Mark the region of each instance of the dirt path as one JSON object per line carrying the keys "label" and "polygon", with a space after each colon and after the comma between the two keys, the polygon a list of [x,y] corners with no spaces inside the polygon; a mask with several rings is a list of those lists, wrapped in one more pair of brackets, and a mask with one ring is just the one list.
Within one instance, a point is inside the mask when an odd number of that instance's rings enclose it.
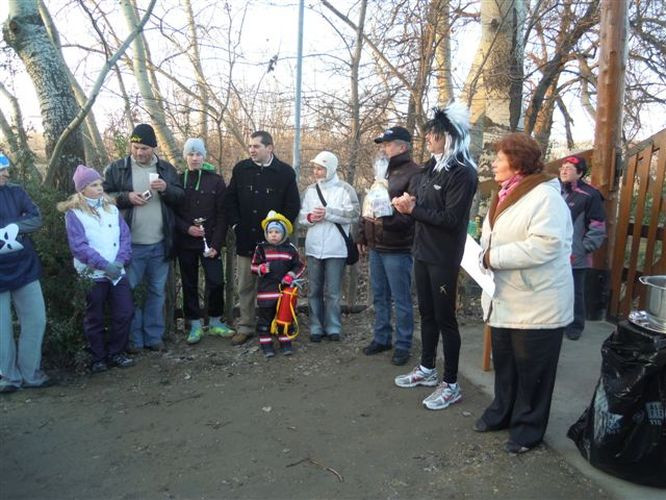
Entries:
{"label": "dirt path", "polygon": [[463,380],[464,401],[443,412],[428,412],[419,405],[429,389],[398,389],[391,379],[402,370],[390,365],[388,352],[368,359],[360,350],[369,340],[369,313],[362,313],[345,318],[347,337],[340,344],[297,342],[297,353],[289,359],[279,356],[266,362],[254,345],[232,348],[227,340],[205,337],[201,344],[190,348],[179,339],[167,354],[145,353],[134,368],[72,378],[59,387],[14,393],[0,398],[0,498],[129,498],[586,498],[606,498],[608,494],[580,476],[546,446],[522,456],[510,457],[501,449],[507,433],[477,434],[470,427],[489,400],[479,390]]}

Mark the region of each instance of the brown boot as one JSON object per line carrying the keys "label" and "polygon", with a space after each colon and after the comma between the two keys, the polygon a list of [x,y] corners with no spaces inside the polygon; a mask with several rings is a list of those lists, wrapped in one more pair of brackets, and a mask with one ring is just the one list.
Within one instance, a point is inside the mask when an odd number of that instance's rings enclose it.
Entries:
{"label": "brown boot", "polygon": [[231,339],[231,344],[234,345],[241,345],[243,344],[252,337],[252,335],[247,333],[243,333],[237,332],[239,333],[234,334],[232,338]]}

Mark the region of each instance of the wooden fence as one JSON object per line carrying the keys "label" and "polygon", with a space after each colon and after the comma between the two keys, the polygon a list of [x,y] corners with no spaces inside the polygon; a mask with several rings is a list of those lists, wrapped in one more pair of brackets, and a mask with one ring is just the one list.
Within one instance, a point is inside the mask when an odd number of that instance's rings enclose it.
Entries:
{"label": "wooden fence", "polygon": [[608,319],[615,321],[625,318],[632,309],[645,309],[645,287],[638,282],[638,278],[643,275],[666,274],[666,128],[628,153],[626,165],[621,179],[616,228],[611,240],[612,244],[610,259],[611,279],[611,293],[608,311]]}

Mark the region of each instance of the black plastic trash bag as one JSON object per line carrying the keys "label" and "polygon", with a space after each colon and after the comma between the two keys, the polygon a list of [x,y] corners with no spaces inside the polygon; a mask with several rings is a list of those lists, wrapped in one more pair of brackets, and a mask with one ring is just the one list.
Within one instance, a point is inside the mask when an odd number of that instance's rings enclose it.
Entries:
{"label": "black plastic trash bag", "polygon": [[615,476],[637,483],[658,487],[666,487],[666,335],[641,329],[628,322],[621,322],[613,334],[604,341],[602,348],[601,376],[590,405],[575,424],[570,427],[567,436],[575,442],[580,452],[593,466]]}

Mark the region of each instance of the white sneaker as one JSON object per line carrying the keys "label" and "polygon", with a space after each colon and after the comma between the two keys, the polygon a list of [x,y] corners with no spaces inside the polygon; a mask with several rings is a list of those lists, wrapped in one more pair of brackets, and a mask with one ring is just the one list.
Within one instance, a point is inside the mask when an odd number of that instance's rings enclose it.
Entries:
{"label": "white sneaker", "polygon": [[424,386],[433,387],[437,385],[437,371],[434,369],[429,373],[424,372],[421,368],[420,364],[409,373],[395,377],[394,382],[399,387],[408,388],[415,387],[420,385]]}
{"label": "white sneaker", "polygon": [[434,410],[439,410],[444,409],[453,404],[461,400],[462,396],[459,384],[452,385],[442,382],[433,393],[423,400],[423,404],[427,409]]}

